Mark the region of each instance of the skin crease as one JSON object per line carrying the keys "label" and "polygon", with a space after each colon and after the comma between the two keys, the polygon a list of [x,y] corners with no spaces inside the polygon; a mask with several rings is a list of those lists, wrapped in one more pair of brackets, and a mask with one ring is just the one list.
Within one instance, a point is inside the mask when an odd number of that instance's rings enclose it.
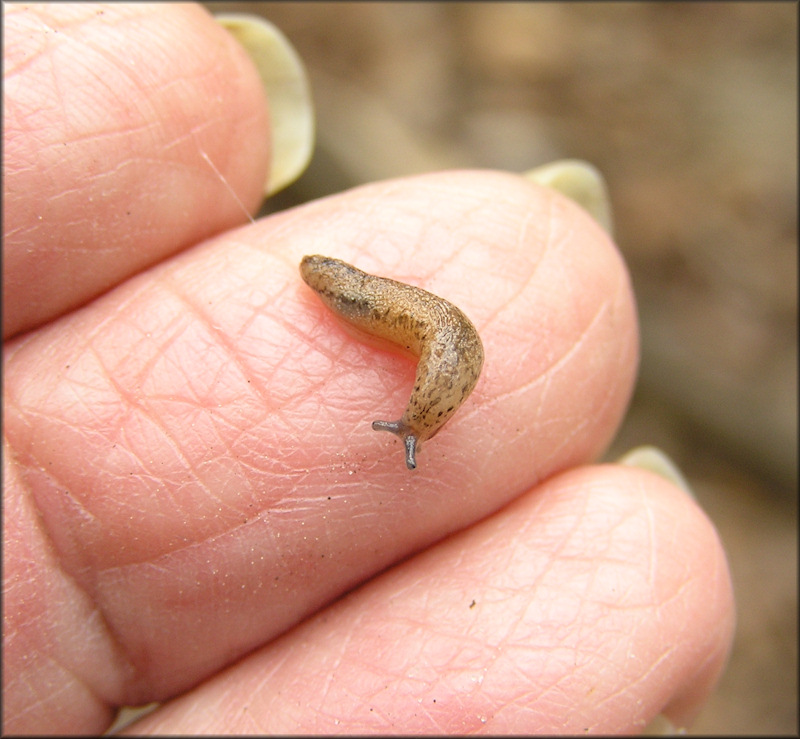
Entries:
{"label": "skin crease", "polygon": [[[23,223],[28,238],[3,241],[3,249],[36,250],[33,268],[23,253],[3,262],[4,300],[15,300],[17,334],[5,341],[3,355],[3,733],[100,734],[109,727],[119,706],[163,701],[140,729],[163,733],[432,733],[438,731],[632,733],[663,711],[680,727],[700,711],[724,666],[734,624],[733,600],[724,548],[703,509],[680,489],[656,475],[618,465],[594,465],[614,438],[635,385],[638,345],[635,302],[623,260],[608,236],[575,204],[512,173],[453,170],[373,183],[248,223],[192,141],[202,131],[202,146],[243,202],[256,206],[268,172],[259,152],[271,138],[264,100],[245,93],[253,76],[236,54],[218,54],[220,27],[198,6],[182,5],[4,4],[4,52],[20,62],[4,66],[5,123],[4,129],[4,181],[27,184],[4,199],[4,228]],[[427,451],[413,476],[364,421],[378,402],[399,409],[407,399],[414,367],[330,329],[328,312],[296,273],[301,257],[321,251],[447,296],[479,325],[487,359],[477,389]],[[121,71],[136,83],[110,102],[108,80]],[[87,304],[85,281],[91,279],[105,294]]]}
{"label": "skin crease", "polygon": [[303,279],[335,313],[355,327],[369,334],[399,345],[419,357],[414,387],[406,409],[401,419],[393,422],[373,421],[373,429],[391,431],[404,441],[407,469],[416,468],[415,454],[422,442],[433,437],[459,408],[475,387],[484,362],[484,350],[476,329],[462,311],[450,303],[424,290],[393,280],[370,275],[340,260],[317,255],[303,257],[300,268]]}

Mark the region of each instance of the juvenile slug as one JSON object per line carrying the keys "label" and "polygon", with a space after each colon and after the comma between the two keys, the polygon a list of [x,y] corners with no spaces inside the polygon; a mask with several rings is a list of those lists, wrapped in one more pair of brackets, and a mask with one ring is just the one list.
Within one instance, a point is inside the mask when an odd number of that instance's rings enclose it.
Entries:
{"label": "juvenile slug", "polygon": [[403,347],[419,358],[413,390],[405,411],[398,421],[373,421],[372,429],[390,431],[402,439],[405,449],[406,464],[409,469],[416,468],[416,454],[422,442],[433,437],[462,404],[474,388],[483,364],[484,354],[481,341],[474,326],[461,310],[445,300],[419,288],[389,279],[370,275],[340,260],[317,255],[303,257],[299,268],[304,281],[318,293],[323,302],[344,320],[360,330]]}

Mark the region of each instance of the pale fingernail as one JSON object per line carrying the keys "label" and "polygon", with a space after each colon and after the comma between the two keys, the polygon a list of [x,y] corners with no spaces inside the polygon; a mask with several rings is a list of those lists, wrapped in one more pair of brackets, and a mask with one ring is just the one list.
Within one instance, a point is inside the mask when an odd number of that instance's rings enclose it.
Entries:
{"label": "pale fingernail", "polygon": [[693,498],[694,494],[688,483],[674,462],[660,449],[650,446],[642,446],[629,451],[618,460],[619,464],[648,470],[657,474],[678,486]]}
{"label": "pale fingernail", "polygon": [[609,196],[605,180],[597,168],[587,162],[580,160],[561,160],[524,172],[523,176],[539,184],[546,186],[559,192],[571,199],[586,210],[604,229],[607,233],[612,234],[613,220]]}
{"label": "pale fingernail", "polygon": [[666,736],[685,735],[688,731],[684,728],[677,728],[667,717],[662,714],[658,714],[642,731],[642,735],[657,736]]}
{"label": "pale fingernail", "polygon": [[296,51],[286,38],[274,25],[257,16],[242,14],[222,14],[214,16],[218,23],[234,36],[255,63],[269,102],[272,137],[272,163],[264,191],[268,196],[282,189],[298,178],[306,168],[312,155],[315,135],[314,114],[310,88],[304,67]]}
{"label": "pale fingernail", "polygon": [[110,727],[106,730],[105,735],[112,736],[118,733],[131,724],[156,710],[162,704],[159,702],[153,702],[148,704],[134,707],[126,706],[120,708],[114,721]]}

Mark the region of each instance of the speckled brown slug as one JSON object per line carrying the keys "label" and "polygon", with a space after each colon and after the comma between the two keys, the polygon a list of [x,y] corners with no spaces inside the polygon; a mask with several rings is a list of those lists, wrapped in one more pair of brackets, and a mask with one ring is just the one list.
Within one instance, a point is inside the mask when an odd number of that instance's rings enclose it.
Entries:
{"label": "speckled brown slug", "polygon": [[373,429],[391,431],[404,441],[407,468],[416,468],[416,454],[422,442],[433,437],[462,404],[476,385],[483,364],[484,354],[481,341],[474,326],[461,310],[445,300],[414,286],[368,274],[340,260],[317,255],[303,257],[300,267],[301,275],[307,284],[318,293],[323,302],[344,320],[364,332],[399,345],[419,357],[414,387],[406,409],[399,421],[373,421]]}

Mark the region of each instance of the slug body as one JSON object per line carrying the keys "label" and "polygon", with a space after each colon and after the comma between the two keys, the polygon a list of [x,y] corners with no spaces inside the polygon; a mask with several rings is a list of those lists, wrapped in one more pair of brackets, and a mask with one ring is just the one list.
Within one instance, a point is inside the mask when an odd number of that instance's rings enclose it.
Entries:
{"label": "slug body", "polygon": [[403,416],[397,421],[373,421],[373,429],[391,431],[404,442],[407,468],[416,468],[416,453],[422,442],[433,437],[468,397],[477,382],[483,363],[484,355],[482,343],[474,326],[461,310],[447,301],[419,288],[389,279],[370,275],[342,261],[322,256],[305,256],[299,267],[305,282],[318,293],[323,302],[349,324],[369,334],[401,346],[419,358],[413,390]]}

